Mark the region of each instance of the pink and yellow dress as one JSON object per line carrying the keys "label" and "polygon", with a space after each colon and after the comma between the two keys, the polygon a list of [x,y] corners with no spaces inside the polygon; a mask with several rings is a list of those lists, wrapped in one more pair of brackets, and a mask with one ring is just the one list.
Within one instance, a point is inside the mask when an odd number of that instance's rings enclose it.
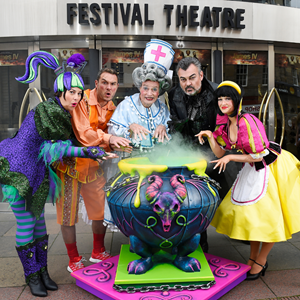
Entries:
{"label": "pink and yellow dress", "polygon": [[275,242],[284,241],[291,238],[293,234],[300,231],[300,173],[299,169],[300,163],[291,153],[281,149],[279,145],[273,142],[268,141],[263,124],[253,115],[249,114],[245,114],[238,117],[238,133],[236,143],[232,143],[229,138],[228,131],[228,116],[217,116],[217,126],[213,135],[220,146],[229,150],[234,148],[246,154],[250,154],[254,158],[263,158],[262,162],[250,163],[245,163],[238,175],[232,187],[220,205],[211,223],[216,229],[218,233],[225,234],[234,239],[267,242]]}

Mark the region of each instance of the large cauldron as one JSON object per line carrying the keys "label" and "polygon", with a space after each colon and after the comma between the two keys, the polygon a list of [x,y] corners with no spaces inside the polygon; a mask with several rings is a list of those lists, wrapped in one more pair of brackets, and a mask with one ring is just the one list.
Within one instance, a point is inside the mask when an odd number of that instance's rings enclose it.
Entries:
{"label": "large cauldron", "polygon": [[205,173],[207,164],[205,160],[189,158],[184,159],[189,164],[182,164],[183,158],[172,159],[171,163],[162,158],[163,164],[154,164],[145,157],[125,159],[119,162],[119,167],[122,174],[108,183],[110,190],[108,194],[108,201],[113,219],[121,232],[130,238],[130,250],[141,256],[141,259],[130,262],[128,268],[128,273],[143,274],[153,266],[152,255],[160,249],[177,254],[173,263],[180,269],[187,272],[200,271],[200,264],[197,259],[187,256],[196,250],[199,244],[201,234],[208,226],[220,202],[220,198],[215,184]]}

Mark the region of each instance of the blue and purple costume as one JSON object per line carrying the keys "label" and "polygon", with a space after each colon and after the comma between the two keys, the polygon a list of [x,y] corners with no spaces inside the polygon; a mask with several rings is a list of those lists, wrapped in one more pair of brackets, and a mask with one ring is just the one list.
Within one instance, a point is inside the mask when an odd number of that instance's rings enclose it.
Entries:
{"label": "blue and purple costume", "polygon": [[[95,159],[100,159],[107,154],[100,147],[75,147],[70,140],[72,136],[71,114],[60,104],[60,99],[65,99],[65,93],[73,87],[84,89],[84,85],[81,77],[78,73],[66,71],[59,64],[58,60],[50,53],[43,51],[38,51],[31,54],[26,60],[26,74],[17,80],[24,83],[29,83],[35,80],[37,75],[37,67],[41,64],[54,70],[57,76],[54,86],[54,90],[58,97],[39,104],[36,108],[30,111],[19,130],[13,137],[3,140],[0,144],[0,182],[5,199],[9,201],[17,221],[16,248],[24,269],[24,275],[33,295],[38,296],[47,296],[47,290],[57,290],[57,285],[50,278],[47,269],[47,259],[48,237],[44,217],[44,206],[47,200],[54,202],[60,193],[59,188],[61,184],[56,174],[52,169],[52,164],[64,156],[73,157],[87,157]],[[72,67],[77,67],[76,63],[72,62]],[[79,66],[83,63],[80,59]]]}

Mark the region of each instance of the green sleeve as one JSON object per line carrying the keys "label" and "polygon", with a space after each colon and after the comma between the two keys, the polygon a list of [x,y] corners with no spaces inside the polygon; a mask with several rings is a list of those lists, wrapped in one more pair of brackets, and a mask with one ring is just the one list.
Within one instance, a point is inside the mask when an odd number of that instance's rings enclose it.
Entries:
{"label": "green sleeve", "polygon": [[43,139],[48,140],[64,140],[69,139],[72,133],[72,127],[70,118],[70,114],[62,109],[57,102],[52,100],[48,100],[48,101],[41,103],[36,107],[35,112],[34,118],[36,127],[39,134]]}

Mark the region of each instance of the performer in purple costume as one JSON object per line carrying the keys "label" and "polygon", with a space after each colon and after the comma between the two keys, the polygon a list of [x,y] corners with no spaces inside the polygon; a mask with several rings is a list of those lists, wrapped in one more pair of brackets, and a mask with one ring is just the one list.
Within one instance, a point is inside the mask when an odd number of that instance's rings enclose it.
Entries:
{"label": "performer in purple costume", "polygon": [[47,259],[48,237],[44,217],[44,206],[47,200],[55,202],[60,193],[60,186],[59,179],[50,165],[64,156],[73,157],[86,157],[96,159],[106,159],[105,156],[111,157],[115,155],[106,154],[102,148],[96,147],[75,147],[71,141],[72,135],[71,116],[70,112],[74,109],[83,96],[84,84],[80,74],[86,63],[83,56],[76,53],[60,66],[56,57],[50,53],[43,51],[36,51],[27,58],[25,75],[16,79],[23,83],[29,83],[34,81],[38,74],[38,66],[41,64],[54,70],[57,76],[54,85],[55,98],[39,104],[36,108],[30,111],[16,135],[1,142],[0,147],[0,183],[2,187],[4,198],[8,200],[17,220],[16,248],[24,269],[25,278],[34,296],[47,296],[47,290],[57,290],[57,285],[49,276],[47,269]]}

